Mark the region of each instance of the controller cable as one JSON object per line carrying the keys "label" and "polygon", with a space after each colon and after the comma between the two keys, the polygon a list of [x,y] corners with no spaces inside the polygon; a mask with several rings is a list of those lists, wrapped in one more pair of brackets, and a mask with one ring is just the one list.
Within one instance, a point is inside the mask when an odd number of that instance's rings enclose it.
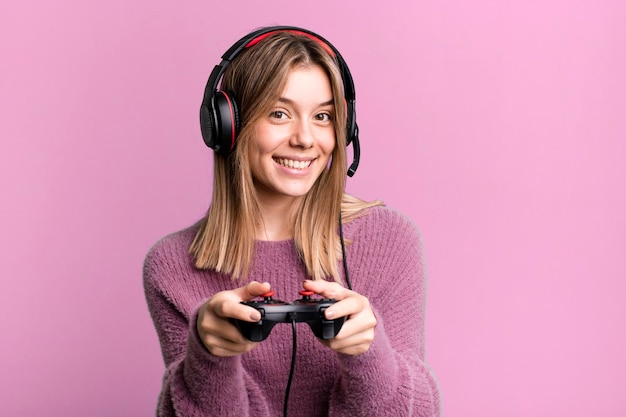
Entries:
{"label": "controller cable", "polygon": [[292,325],[292,338],[293,342],[292,351],[292,355],[289,376],[285,394],[283,410],[283,416],[287,417],[288,407],[288,403],[291,385],[293,378],[295,368],[297,345],[297,337],[296,326],[295,313],[288,313],[288,317]]}
{"label": "controller cable", "polygon": [[342,257],[344,273],[346,282],[348,289],[352,290],[351,280],[350,282],[348,267],[347,263],[346,250],[345,242],[343,234],[343,227],[341,214],[340,212],[339,219],[339,231],[342,253]]}
{"label": "controller cable", "polygon": [[[288,319],[292,325],[292,355],[288,380],[284,399],[283,412],[283,416],[287,417],[288,413],[288,401],[295,368],[297,345],[297,341],[296,320],[295,313],[288,313]],[[346,282],[348,289],[352,290],[351,281],[350,281],[346,255],[346,250],[343,232],[343,227],[340,213],[339,220],[339,231],[342,253],[343,268]]]}

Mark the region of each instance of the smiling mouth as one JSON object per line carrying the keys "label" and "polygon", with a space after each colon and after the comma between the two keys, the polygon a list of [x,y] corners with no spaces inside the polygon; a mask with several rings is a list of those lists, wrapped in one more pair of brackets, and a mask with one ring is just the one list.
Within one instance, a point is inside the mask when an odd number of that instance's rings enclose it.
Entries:
{"label": "smiling mouth", "polygon": [[279,164],[285,167],[293,169],[305,169],[309,167],[312,161],[312,160],[303,161],[299,161],[280,158],[275,158],[274,160]]}

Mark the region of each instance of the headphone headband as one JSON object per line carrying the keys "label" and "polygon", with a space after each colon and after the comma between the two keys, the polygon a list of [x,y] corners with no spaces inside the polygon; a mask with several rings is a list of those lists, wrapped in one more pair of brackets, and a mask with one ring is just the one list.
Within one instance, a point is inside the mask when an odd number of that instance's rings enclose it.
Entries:
{"label": "headphone headband", "polygon": [[358,166],[360,155],[360,148],[358,138],[358,128],[354,109],[355,101],[355,92],[353,80],[347,65],[336,48],[324,38],[311,31],[297,27],[289,26],[273,26],[256,30],[243,37],[230,47],[222,56],[222,61],[213,68],[206,85],[203,100],[200,111],[200,118],[202,134],[206,145],[218,152],[227,154],[234,149],[239,126],[237,101],[228,92],[218,91],[218,85],[228,65],[244,50],[255,45],[275,33],[280,32],[287,32],[306,37],[315,41],[337,62],[342,78],[348,118],[347,123],[347,145],[353,143],[353,156],[354,160],[348,171],[348,175],[352,176]]}

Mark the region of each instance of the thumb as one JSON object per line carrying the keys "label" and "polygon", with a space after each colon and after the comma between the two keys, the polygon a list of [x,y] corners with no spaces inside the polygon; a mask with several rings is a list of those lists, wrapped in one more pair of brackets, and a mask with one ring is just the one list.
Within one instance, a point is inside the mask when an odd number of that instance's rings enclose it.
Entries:
{"label": "thumb", "polygon": [[303,287],[307,290],[312,291],[324,297],[339,300],[345,298],[348,290],[343,287],[335,282],[331,282],[323,280],[305,280],[303,283]]}
{"label": "thumb", "polygon": [[234,291],[241,297],[242,301],[249,301],[254,298],[262,295],[270,291],[271,287],[269,283],[265,282],[261,283],[257,281],[251,281],[246,285]]}

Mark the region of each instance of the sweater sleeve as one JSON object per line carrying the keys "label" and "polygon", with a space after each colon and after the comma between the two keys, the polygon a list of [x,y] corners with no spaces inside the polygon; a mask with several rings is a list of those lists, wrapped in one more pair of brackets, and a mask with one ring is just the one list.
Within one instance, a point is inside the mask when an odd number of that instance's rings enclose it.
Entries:
{"label": "sweater sleeve", "polygon": [[402,216],[387,209],[380,208],[372,211],[371,218],[354,236],[354,243],[347,254],[350,265],[350,271],[354,290],[368,297],[377,320],[374,340],[368,351],[358,356],[339,355],[341,370],[331,398],[330,411],[332,417],[361,415],[384,416],[409,416],[432,417],[440,415],[439,391],[435,380],[424,360],[424,320],[426,293],[426,273],[420,236],[413,224]]}
{"label": "sweater sleeve", "polygon": [[176,256],[172,256],[173,249],[162,242],[154,246],[147,256],[144,265],[144,288],[147,302],[160,342],[166,369],[156,415],[160,417],[187,416],[268,416],[269,412],[256,384],[244,371],[240,357],[216,357],[209,353],[200,340],[196,330],[196,320],[199,308],[202,303],[192,306],[186,305],[190,301],[185,297],[188,292],[180,289],[185,287],[186,267],[180,263]]}

